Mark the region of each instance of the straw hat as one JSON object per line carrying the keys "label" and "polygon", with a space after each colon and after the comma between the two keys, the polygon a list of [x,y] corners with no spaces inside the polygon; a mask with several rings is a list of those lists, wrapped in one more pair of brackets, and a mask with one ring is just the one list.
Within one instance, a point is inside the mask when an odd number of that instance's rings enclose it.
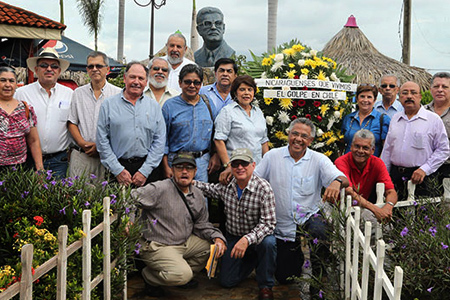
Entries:
{"label": "straw hat", "polygon": [[27,65],[30,70],[34,72],[35,72],[35,68],[37,64],[37,61],[44,58],[56,60],[59,62],[61,69],[61,73],[65,72],[68,68],[70,64],[67,60],[61,59],[60,60],[58,52],[53,48],[49,47],[48,47],[49,48],[44,48],[39,55],[35,57],[31,57],[27,59]]}

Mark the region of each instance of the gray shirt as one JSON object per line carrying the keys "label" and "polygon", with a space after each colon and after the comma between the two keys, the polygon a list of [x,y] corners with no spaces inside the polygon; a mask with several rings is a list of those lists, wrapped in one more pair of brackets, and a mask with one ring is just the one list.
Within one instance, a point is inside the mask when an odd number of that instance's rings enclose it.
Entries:
{"label": "gray shirt", "polygon": [[165,179],[165,180],[154,182],[132,191],[132,196],[137,198],[137,205],[142,208],[141,220],[143,221],[143,236],[148,241],[152,241],[168,245],[178,245],[186,242],[190,235],[193,234],[201,238],[212,242],[216,237],[226,241],[222,233],[211,224],[208,220],[208,213],[202,192],[197,188],[191,185],[189,192],[185,197],[190,208],[194,216],[195,222],[192,218],[172,179]]}
{"label": "gray shirt", "polygon": [[68,121],[75,125],[77,125],[81,135],[86,142],[96,142],[96,134],[99,111],[103,100],[121,92],[120,88],[107,82],[101,90],[101,94],[97,100],[94,95],[94,91],[90,83],[76,89],[73,93]]}

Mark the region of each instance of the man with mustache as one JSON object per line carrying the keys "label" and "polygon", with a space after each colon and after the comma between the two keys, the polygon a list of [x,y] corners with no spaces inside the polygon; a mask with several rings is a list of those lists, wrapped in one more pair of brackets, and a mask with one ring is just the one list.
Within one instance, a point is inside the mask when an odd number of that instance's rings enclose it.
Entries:
{"label": "man with mustache", "polygon": [[174,90],[168,87],[168,81],[170,70],[168,62],[162,58],[156,57],[151,60],[150,61],[148,66],[149,70],[148,87],[150,88],[145,91],[145,95],[151,98],[156,100],[160,105],[162,107],[166,100],[178,95],[177,91]]}
{"label": "man with mustache", "polygon": [[185,37],[181,34],[182,33],[178,31],[169,36],[166,44],[167,50],[167,56],[164,57],[169,63],[171,69],[169,75],[168,84],[169,88],[176,90],[177,92],[181,92],[181,88],[179,84],[179,74],[182,68],[186,65],[196,63],[184,57],[185,53],[187,49]]}
{"label": "man with mustache", "polygon": [[403,84],[400,89],[400,101],[404,108],[404,112],[399,112],[392,118],[381,157],[390,173],[391,177],[399,196],[400,200],[407,198],[406,188],[406,184],[408,180],[417,185],[415,195],[428,196],[438,196],[437,181],[436,171],[448,158],[450,153],[448,137],[443,123],[440,117],[436,114],[425,109],[421,104],[421,96],[419,84],[410,81]]}
{"label": "man with mustache", "polygon": [[148,68],[139,62],[133,61],[126,66],[124,77],[125,87],[122,92],[107,99],[102,103],[99,114],[97,130],[97,147],[102,164],[113,174],[118,182],[125,185],[133,184],[136,188],[154,180],[150,175],[160,162],[164,153],[164,147],[166,139],[166,129],[160,106],[155,101],[142,93],[147,84],[148,74]]}
{"label": "man with mustache", "polygon": [[27,67],[36,74],[38,80],[17,90],[15,97],[19,100],[25,101],[34,107],[38,121],[37,125],[43,157],[44,168],[48,170],[52,170],[54,175],[58,178],[62,178],[66,177],[68,162],[67,150],[71,142],[71,138],[66,125],[68,118],[73,90],[58,83],[57,82],[59,76],[67,70],[70,64],[67,60],[60,59],[57,51],[53,48],[44,48],[38,56],[27,59]]}

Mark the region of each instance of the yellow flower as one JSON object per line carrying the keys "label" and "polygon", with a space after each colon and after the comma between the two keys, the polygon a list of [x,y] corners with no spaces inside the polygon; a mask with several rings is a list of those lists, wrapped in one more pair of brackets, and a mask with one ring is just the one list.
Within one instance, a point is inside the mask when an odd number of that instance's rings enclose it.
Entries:
{"label": "yellow flower", "polygon": [[301,71],[302,74],[307,75],[309,72],[310,71],[306,68],[302,68]]}
{"label": "yellow flower", "polygon": [[84,237],[88,237],[87,236],[84,232],[83,229],[82,231],[80,228],[78,232]]}
{"label": "yellow flower", "polygon": [[273,99],[274,98],[264,98],[264,101],[266,105],[270,105],[272,103]]}
{"label": "yellow flower", "polygon": [[288,63],[290,64],[288,65],[290,68],[294,68],[296,66],[292,63]]}
{"label": "yellow flower", "polygon": [[344,108],[341,108],[340,111],[340,118],[341,120],[343,115],[344,109]]}
{"label": "yellow flower", "polygon": [[273,60],[275,58],[276,54],[273,54],[268,57]]}
{"label": "yellow flower", "polygon": [[291,57],[295,55],[296,51],[294,49],[290,48],[288,49],[284,49],[282,52],[288,56],[290,56]]}
{"label": "yellow flower", "polygon": [[257,93],[261,92],[260,91],[259,87],[257,87],[256,92]]}
{"label": "yellow flower", "polygon": [[275,76],[274,79],[279,79],[279,77],[277,76]]}
{"label": "yellow flower", "polygon": [[294,51],[299,52],[305,49],[305,47],[300,44],[295,44],[297,45],[293,45],[292,48]]}
{"label": "yellow flower", "polygon": [[272,65],[273,61],[271,58],[264,58],[262,61],[262,66],[268,66]]}
{"label": "yellow flower", "polygon": [[293,79],[295,75],[296,71],[295,69],[294,69],[290,71],[286,71],[285,73],[285,77],[286,75],[289,79]]}
{"label": "yellow flower", "polygon": [[319,80],[325,81],[326,79],[326,77],[322,70],[320,70],[319,73],[316,78]]}
{"label": "yellow flower", "polygon": [[334,143],[339,139],[335,137],[331,137],[327,140],[326,145],[330,145]]}
{"label": "yellow flower", "polygon": [[279,105],[283,108],[285,109],[289,109],[293,107],[292,102],[293,101],[289,98],[281,98],[280,101]]}
{"label": "yellow flower", "polygon": [[329,108],[329,104],[322,104],[320,107],[320,111],[322,116],[324,116],[327,110],[328,112]]}
{"label": "yellow flower", "polygon": [[46,233],[44,236],[44,240],[48,242],[56,241],[56,238],[50,233]]}
{"label": "yellow flower", "polygon": [[268,144],[269,148],[273,148],[274,145],[272,145],[274,144],[269,141]]}
{"label": "yellow flower", "polygon": [[279,139],[279,140],[286,141],[288,140],[287,134],[286,136],[282,131],[278,131],[275,133],[275,137]]}
{"label": "yellow flower", "polygon": [[323,154],[327,156],[329,157],[333,152],[330,150],[327,151]]}
{"label": "yellow flower", "polygon": [[317,67],[317,63],[314,60],[308,59],[306,60],[304,65],[306,66],[310,66],[313,70],[314,69]]}

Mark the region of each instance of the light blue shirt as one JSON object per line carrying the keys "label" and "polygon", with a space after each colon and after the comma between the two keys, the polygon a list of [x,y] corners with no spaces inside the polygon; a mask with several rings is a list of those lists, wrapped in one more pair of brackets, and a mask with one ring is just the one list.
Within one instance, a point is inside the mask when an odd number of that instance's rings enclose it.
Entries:
{"label": "light blue shirt", "polygon": [[255,169],[255,173],[259,176],[267,180],[271,185],[275,195],[276,213],[277,224],[275,230],[275,236],[280,239],[285,239],[291,241],[295,240],[297,225],[303,224],[313,215],[318,212],[322,205],[321,194],[322,187],[328,187],[338,176],[345,176],[342,172],[338,170],[328,157],[318,152],[307,149],[304,156],[297,162],[292,158],[287,146],[273,149],[266,153],[260,163]]}
{"label": "light blue shirt", "polygon": [[229,158],[233,150],[240,148],[249,148],[253,153],[254,160],[257,164],[261,161],[262,155],[262,144],[268,142],[266,122],[263,114],[260,108],[253,106],[250,112],[250,117],[247,113],[238,103],[233,101],[233,102],[222,109],[215,121],[215,132],[214,139],[219,140],[223,140],[225,143]]}
{"label": "light blue shirt", "polygon": [[389,110],[386,110],[382,103],[382,100],[377,100],[374,105],[374,109],[381,113],[385,113],[386,114],[392,119],[393,115],[397,113],[398,112],[402,112],[405,110],[404,109],[400,101],[396,100],[393,103],[388,109]]}
{"label": "light blue shirt", "polygon": [[217,84],[215,81],[215,83],[205,86],[201,88],[199,94],[203,94],[207,96],[210,101],[214,103],[215,108],[214,115],[218,115],[222,108],[233,102],[233,101],[230,94],[228,94],[225,100],[222,98],[218,90],[217,89]]}
{"label": "light blue shirt", "polygon": [[[164,153],[167,154],[182,151],[196,152],[203,151],[210,148],[213,126],[213,121],[207,106],[201,97],[199,101],[194,105],[187,102],[179,95],[168,100],[164,104],[162,110],[166,125],[167,138]],[[214,111],[214,104],[210,102],[212,111]]]}
{"label": "light blue shirt", "polygon": [[123,97],[123,90],[122,92],[104,100],[100,109],[97,131],[97,148],[103,165],[107,168],[116,176],[122,172],[125,168],[118,162],[118,158],[147,157],[145,162],[138,171],[147,177],[159,164],[164,154],[164,147],[166,139],[166,130],[164,121],[159,104],[154,100],[146,96],[141,96],[134,105]]}

